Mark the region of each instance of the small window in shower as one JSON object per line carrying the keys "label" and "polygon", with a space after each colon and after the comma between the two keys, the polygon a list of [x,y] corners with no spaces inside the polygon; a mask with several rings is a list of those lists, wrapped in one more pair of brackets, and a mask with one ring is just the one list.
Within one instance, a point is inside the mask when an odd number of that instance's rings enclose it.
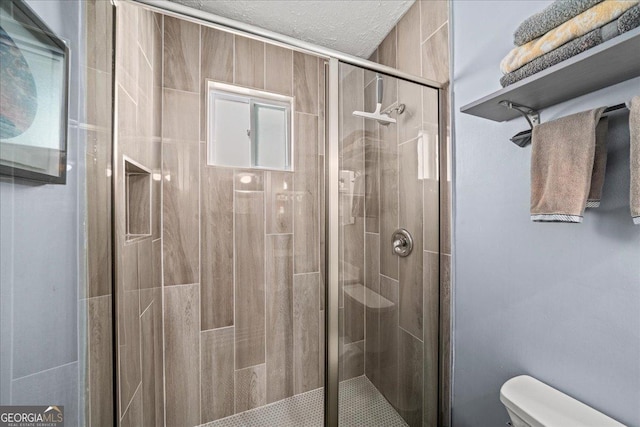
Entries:
{"label": "small window in shower", "polygon": [[208,165],[292,171],[292,111],[293,99],[290,97],[212,81],[208,81],[208,101],[207,116],[208,128],[207,141]]}

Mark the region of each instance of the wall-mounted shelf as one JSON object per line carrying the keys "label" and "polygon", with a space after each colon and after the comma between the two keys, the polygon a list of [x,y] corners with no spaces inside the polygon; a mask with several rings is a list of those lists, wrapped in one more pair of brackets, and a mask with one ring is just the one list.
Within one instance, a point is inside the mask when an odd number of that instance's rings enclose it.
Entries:
{"label": "wall-mounted shelf", "polygon": [[522,116],[519,112],[501,105],[501,100],[523,105],[537,111],[600,89],[640,76],[640,27],[615,38],[509,86],[462,107],[461,112],[500,122],[509,120]]}

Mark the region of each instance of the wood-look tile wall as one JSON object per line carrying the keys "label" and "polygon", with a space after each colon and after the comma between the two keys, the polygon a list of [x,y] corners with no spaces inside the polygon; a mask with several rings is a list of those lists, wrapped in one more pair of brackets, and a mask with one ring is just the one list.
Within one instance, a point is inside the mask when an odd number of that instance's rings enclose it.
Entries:
{"label": "wood-look tile wall", "polygon": [[87,367],[85,390],[85,423],[91,427],[113,425],[113,373],[112,340],[113,326],[112,322],[113,298],[112,286],[111,205],[112,121],[111,117],[112,101],[112,74],[113,56],[112,35],[113,9],[110,3],[97,0],[90,0],[84,3],[84,26],[86,30],[86,51],[80,55],[86,57],[85,78],[85,98],[86,172],[87,213],[87,288],[83,295],[87,322],[86,326],[88,347],[86,351]]}
{"label": "wood-look tile wall", "polygon": [[[167,425],[193,425],[209,422],[322,386],[321,367],[321,296],[324,291],[320,269],[321,244],[323,160],[319,147],[323,147],[324,115],[324,64],[319,58],[172,17],[164,16],[164,62],[162,134],[163,158],[163,210],[166,409]],[[294,172],[238,169],[206,165],[206,79],[259,89],[294,97]]]}
{"label": "wood-look tile wall", "polygon": [[[385,77],[384,108],[397,102],[406,104],[406,111],[398,117],[398,125],[365,127],[365,169],[369,184],[366,193],[366,286],[395,303],[394,309],[379,313],[368,309],[366,313],[366,336],[365,373],[410,425],[449,426],[450,362],[450,247],[451,195],[449,130],[444,138],[439,138],[439,178],[418,179],[417,132],[422,131],[429,135],[439,132],[439,123],[448,123],[448,90],[440,100],[444,117],[438,117],[438,96],[437,91]],[[415,3],[391,31],[371,56],[370,60],[446,84],[449,77],[448,2],[440,0],[420,0]],[[414,236],[414,252],[409,257],[399,259],[392,254],[390,247],[391,232],[399,227],[406,227]],[[365,110],[372,110],[375,91],[372,73],[365,80]],[[376,207],[380,217],[375,217]]]}
{"label": "wood-look tile wall", "polygon": [[[128,3],[119,3],[116,8],[115,91],[115,140],[113,176],[115,180],[114,210],[115,222],[116,319],[118,331],[116,371],[118,382],[118,425],[145,426],[164,426],[163,322],[161,197],[162,193],[161,171],[162,165],[161,125],[162,102],[161,94],[162,72],[162,16]],[[126,217],[127,213],[124,163],[125,157],[151,171],[150,194],[146,195],[150,208],[151,231],[148,236],[128,239],[126,235]],[[95,415],[105,415],[93,425],[113,425],[106,414],[99,411]],[[96,7],[102,7],[109,2],[96,1]],[[95,403],[100,407],[105,406],[106,399]],[[109,353],[104,352],[99,356],[103,358]]]}

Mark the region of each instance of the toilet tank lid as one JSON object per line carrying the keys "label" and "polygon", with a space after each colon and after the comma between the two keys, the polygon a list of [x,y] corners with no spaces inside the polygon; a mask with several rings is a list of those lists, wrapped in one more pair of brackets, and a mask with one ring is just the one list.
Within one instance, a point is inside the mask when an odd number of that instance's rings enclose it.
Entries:
{"label": "toilet tank lid", "polygon": [[547,385],[536,379],[526,375],[510,378],[500,389],[500,400],[507,408],[532,426],[563,427],[625,427],[624,425],[569,396]]}

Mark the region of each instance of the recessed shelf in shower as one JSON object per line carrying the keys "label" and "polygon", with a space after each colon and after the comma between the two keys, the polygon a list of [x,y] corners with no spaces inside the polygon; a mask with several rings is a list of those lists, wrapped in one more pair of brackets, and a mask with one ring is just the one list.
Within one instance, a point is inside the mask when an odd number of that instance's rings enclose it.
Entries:
{"label": "recessed shelf in shower", "polygon": [[126,230],[126,240],[131,241],[151,236],[151,174],[150,170],[128,158],[124,158],[125,181]]}

